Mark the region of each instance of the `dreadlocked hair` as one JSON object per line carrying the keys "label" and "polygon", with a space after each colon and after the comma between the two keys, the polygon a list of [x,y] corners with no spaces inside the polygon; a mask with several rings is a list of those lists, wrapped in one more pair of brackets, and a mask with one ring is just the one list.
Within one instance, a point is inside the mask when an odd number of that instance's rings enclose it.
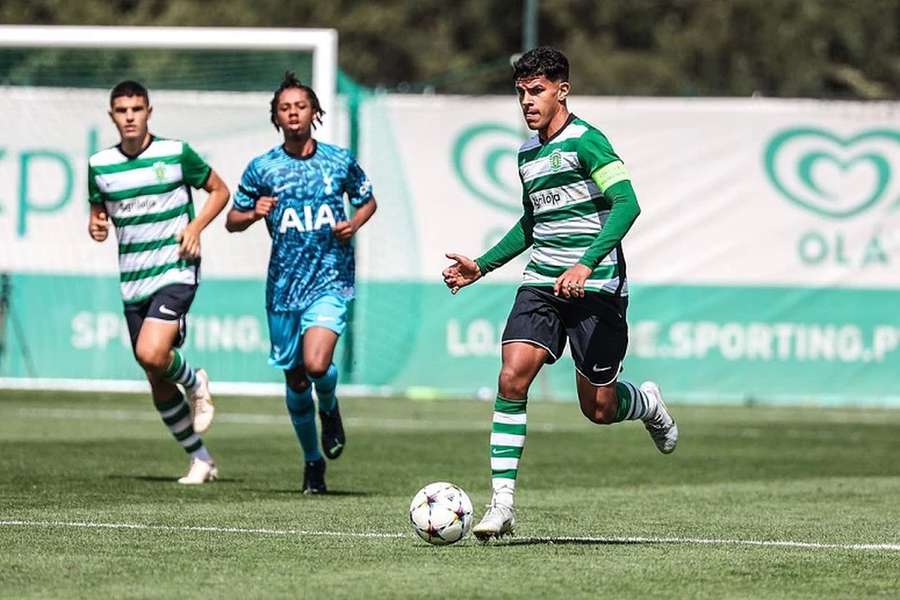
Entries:
{"label": "dreadlocked hair", "polygon": [[326,113],[321,107],[318,97],[312,88],[302,83],[293,71],[286,71],[283,79],[279,86],[275,91],[270,106],[270,119],[276,130],[281,131],[277,121],[277,111],[281,93],[289,89],[299,89],[305,92],[312,106],[314,112],[313,129],[317,124],[322,125],[322,118]]}

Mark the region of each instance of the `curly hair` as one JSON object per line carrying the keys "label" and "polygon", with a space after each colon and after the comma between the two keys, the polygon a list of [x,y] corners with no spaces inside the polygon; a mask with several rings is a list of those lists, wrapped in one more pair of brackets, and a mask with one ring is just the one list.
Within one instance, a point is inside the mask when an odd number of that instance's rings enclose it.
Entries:
{"label": "curly hair", "polygon": [[516,80],[544,76],[551,81],[558,82],[569,80],[569,62],[565,55],[560,51],[550,47],[544,46],[532,49],[526,52],[513,63],[513,79]]}
{"label": "curly hair", "polygon": [[283,79],[279,86],[275,91],[270,106],[270,119],[276,130],[281,131],[277,121],[277,113],[278,105],[281,93],[288,89],[298,89],[302,90],[306,93],[314,112],[313,128],[315,128],[317,123],[321,125],[325,112],[321,107],[318,97],[312,88],[304,84],[297,78],[295,73],[291,71],[286,71]]}

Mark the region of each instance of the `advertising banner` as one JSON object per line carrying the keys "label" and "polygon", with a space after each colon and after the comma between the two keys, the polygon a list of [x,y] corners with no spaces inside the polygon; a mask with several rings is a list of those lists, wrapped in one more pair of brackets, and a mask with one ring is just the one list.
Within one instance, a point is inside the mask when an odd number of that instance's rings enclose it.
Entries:
{"label": "advertising banner", "polygon": [[[900,103],[818,102],[813,100],[574,98],[569,109],[607,134],[629,169],[643,212],[624,242],[630,282],[630,345],[624,376],[631,380],[655,379],[676,397],[698,401],[749,400],[801,402],[896,402],[900,394],[900,181]],[[361,255],[373,300],[358,335],[371,338],[369,349],[355,353],[366,379],[389,372],[391,381],[412,385],[492,389],[499,367],[497,344],[528,253],[452,298],[442,287],[439,273],[448,263],[446,251],[476,257],[501,236],[521,214],[521,190],[516,167],[516,149],[527,136],[514,98],[384,97],[367,108],[365,147],[375,182],[396,182],[384,210],[364,237]],[[554,397],[574,398],[572,362],[563,360],[543,374],[539,390]],[[376,329],[387,319],[397,340],[382,347]]]}
{"label": "advertising banner", "polygon": [[[672,397],[680,400],[900,404],[900,116],[900,103],[818,102],[813,100],[573,98],[569,108],[604,132],[630,171],[643,213],[624,241],[631,291],[629,307],[630,343],[623,376],[632,381],[657,380]],[[362,105],[360,161],[373,183],[380,210],[357,238],[358,282],[351,327],[338,351],[343,383],[420,395],[493,396],[499,367],[500,338],[528,253],[452,297],[440,281],[448,251],[476,257],[503,235],[521,213],[521,189],[516,166],[516,149],[528,137],[514,97],[386,96],[375,96]],[[87,236],[86,161],[89,154],[116,141],[103,91],[0,88],[0,287],[7,291],[0,313],[0,380],[8,382],[32,380],[129,381],[141,378],[124,335],[114,243],[96,244]],[[266,365],[268,339],[262,302],[269,241],[261,225],[239,235],[226,233],[222,217],[204,234],[202,284],[191,314],[187,353],[221,382],[278,383],[282,376]],[[189,141],[234,188],[247,161],[281,141],[268,120],[267,94],[153,93],[153,132]],[[531,396],[574,399],[574,370],[567,356],[541,374]],[[345,117],[329,112],[345,131]]]}

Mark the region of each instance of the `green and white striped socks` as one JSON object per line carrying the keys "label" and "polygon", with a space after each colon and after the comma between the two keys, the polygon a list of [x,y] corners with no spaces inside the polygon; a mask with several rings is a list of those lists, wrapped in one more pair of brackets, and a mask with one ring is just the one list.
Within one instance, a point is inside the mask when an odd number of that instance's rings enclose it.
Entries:
{"label": "green and white striped socks", "polygon": [[178,350],[172,350],[172,362],[163,375],[166,380],[183,386],[187,392],[191,392],[195,386],[197,382],[195,371],[183,357]]}
{"label": "green and white striped socks", "polygon": [[209,462],[211,458],[200,437],[194,430],[190,408],[184,397],[179,391],[169,402],[156,406],[161,418],[176,440],[192,458],[198,458]]}
{"label": "green and white striped socks", "polygon": [[616,384],[616,390],[618,402],[617,410],[614,422],[619,422],[627,420],[645,420],[653,416],[656,412],[657,404],[656,399],[645,393],[631,383],[626,381],[621,381]]}
{"label": "green and white striped socks", "polygon": [[527,417],[526,412],[526,400],[510,400],[498,395],[495,401],[490,442],[492,485],[495,502],[512,507],[519,461],[522,455],[526,436]]}

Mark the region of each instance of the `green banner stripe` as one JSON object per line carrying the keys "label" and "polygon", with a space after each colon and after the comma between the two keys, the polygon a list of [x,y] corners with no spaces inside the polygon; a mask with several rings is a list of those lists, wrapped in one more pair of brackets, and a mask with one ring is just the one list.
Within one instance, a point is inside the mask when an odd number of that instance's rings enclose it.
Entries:
{"label": "green banner stripe", "polygon": [[183,181],[171,182],[148,186],[143,186],[104,194],[105,201],[121,201],[140,196],[162,194],[169,192],[185,185]]}
{"label": "green banner stripe", "polygon": [[117,227],[122,227],[130,225],[135,225],[159,222],[168,220],[185,214],[189,214],[190,203],[186,203],[178,207],[158,213],[153,213],[131,217],[117,218],[113,218],[114,225]]}
{"label": "green banner stripe", "polygon": [[178,239],[175,236],[163,239],[149,242],[143,242],[119,245],[119,254],[125,254],[141,252],[152,250],[156,250],[163,247],[171,245],[175,245],[179,243]]}
{"label": "green banner stripe", "polygon": [[526,413],[527,401],[522,400],[518,401],[510,400],[497,396],[494,407],[495,411],[507,414],[521,414]]}
{"label": "green banner stripe", "polygon": [[597,239],[597,234],[569,234],[558,236],[535,238],[534,245],[537,248],[543,247],[569,249],[574,248],[581,248],[586,249]]}
{"label": "green banner stripe", "polygon": [[[557,277],[573,266],[573,265],[559,267],[542,265],[536,263],[532,261],[526,266],[526,270],[531,271],[546,277]],[[610,279],[616,276],[618,267],[617,265],[601,265],[596,268],[587,279],[594,280],[601,279],[603,280]]]}
{"label": "green banner stripe", "polygon": [[144,279],[158,275],[172,269],[189,267],[192,263],[186,260],[179,260],[174,262],[157,266],[150,268],[137,271],[124,272],[120,274],[120,281],[124,283]]}
{"label": "green banner stripe", "polygon": [[502,433],[520,435],[526,435],[527,426],[524,424],[510,424],[494,422],[492,424],[492,431],[496,433]]}
{"label": "green banner stripe", "polygon": [[535,216],[535,222],[539,223],[556,221],[596,214],[602,211],[608,210],[608,207],[603,205],[602,200],[597,199],[583,201],[563,209],[546,212]]}
{"label": "green banner stripe", "polygon": [[131,160],[116,164],[92,167],[94,173],[102,175],[119,173],[137,169],[152,167],[159,163],[170,164],[179,164],[181,161],[181,154],[176,155],[171,155],[155,158],[146,158]]}
{"label": "green banner stripe", "polygon": [[517,469],[510,469],[508,470],[492,470],[491,474],[492,478],[498,478],[511,479],[515,480],[517,476]]}
{"label": "green banner stripe", "polygon": [[491,445],[491,456],[497,458],[521,458],[524,447],[522,446],[513,446]]}

